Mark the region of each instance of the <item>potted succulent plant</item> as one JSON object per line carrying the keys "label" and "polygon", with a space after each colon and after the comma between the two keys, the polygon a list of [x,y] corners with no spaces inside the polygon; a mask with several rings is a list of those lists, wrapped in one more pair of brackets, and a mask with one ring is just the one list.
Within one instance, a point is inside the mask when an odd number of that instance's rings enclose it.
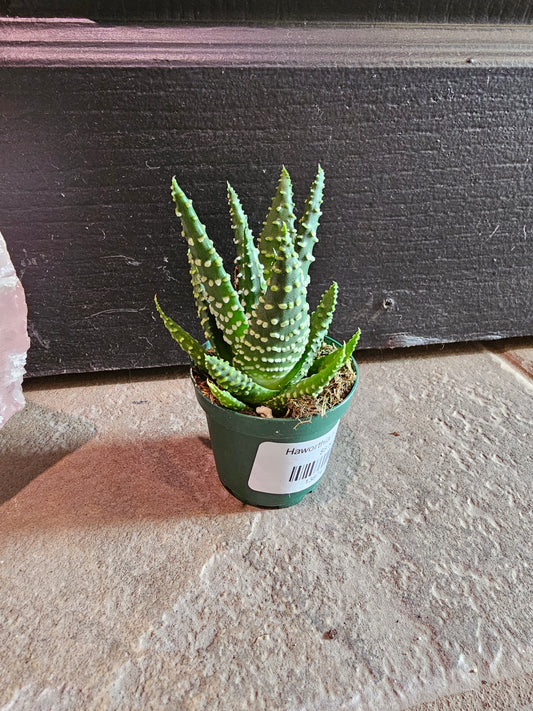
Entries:
{"label": "potted succulent plant", "polygon": [[[203,345],[164,313],[155,296],[156,307],[169,333],[190,356],[197,400],[206,413],[218,475],[224,485],[241,501],[259,506],[282,507],[296,503],[317,486],[325,469],[340,417],[346,410],[357,383],[358,371],[352,355],[361,331],[342,345],[327,337],[337,299],[337,283],[333,283],[322,296],[315,310],[310,315],[307,298],[308,274],[319,220],[325,173],[319,165],[301,220],[296,224],[290,175],[283,167],[273,201],[256,245],[236,191],[228,184],[228,199],[236,249],[235,274],[233,281],[188,198],[173,178],[172,194],[187,243],[192,287],[199,317],[207,342]],[[337,380],[339,392],[324,400],[323,395]]]}

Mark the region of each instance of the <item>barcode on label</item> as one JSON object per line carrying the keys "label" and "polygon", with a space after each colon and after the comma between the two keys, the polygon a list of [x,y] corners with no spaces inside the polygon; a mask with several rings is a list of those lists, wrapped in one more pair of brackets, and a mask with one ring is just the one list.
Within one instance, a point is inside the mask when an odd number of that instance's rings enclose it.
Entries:
{"label": "barcode on label", "polygon": [[329,456],[329,451],[320,458],[316,460],[313,460],[305,464],[293,466],[289,479],[289,482],[301,481],[310,478],[315,471],[319,471],[326,466]]}
{"label": "barcode on label", "polygon": [[338,425],[337,422],[334,427],[326,433],[313,439],[295,442],[275,442],[267,441],[261,442],[257,450],[248,481],[248,485],[252,490],[266,493],[279,494],[289,494],[299,492],[314,486],[321,478],[326,468]]}

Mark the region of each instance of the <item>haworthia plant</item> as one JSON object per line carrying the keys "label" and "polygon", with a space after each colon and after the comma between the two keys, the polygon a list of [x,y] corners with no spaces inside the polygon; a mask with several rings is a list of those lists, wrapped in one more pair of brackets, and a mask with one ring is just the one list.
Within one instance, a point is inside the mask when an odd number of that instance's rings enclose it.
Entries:
{"label": "haworthia plant", "polygon": [[325,174],[319,165],[300,223],[296,226],[291,179],[286,169],[282,169],[277,189],[260,235],[256,244],[235,189],[228,184],[228,200],[236,249],[235,276],[232,280],[189,199],[173,178],[172,194],[188,247],[191,281],[199,319],[210,347],[208,351],[195,339],[163,312],[156,298],[156,307],[168,331],[196,365],[206,374],[211,391],[223,406],[235,410],[245,410],[258,405],[267,405],[276,413],[281,412],[289,401],[304,395],[313,397],[319,394],[351,357],[360,335],[360,330],[346,343],[326,356],[318,355],[330,326],[337,299],[337,283],[333,283],[323,295],[316,309],[310,315],[307,297],[308,275],[320,214]]}

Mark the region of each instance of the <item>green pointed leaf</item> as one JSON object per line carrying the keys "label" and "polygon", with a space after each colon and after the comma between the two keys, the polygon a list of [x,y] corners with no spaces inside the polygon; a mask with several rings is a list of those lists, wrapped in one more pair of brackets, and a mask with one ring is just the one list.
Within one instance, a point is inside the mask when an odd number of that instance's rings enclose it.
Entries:
{"label": "green pointed leaf", "polygon": [[318,352],[324,341],[329,329],[333,316],[336,304],[338,289],[337,283],[333,282],[329,289],[323,294],[316,310],[311,314],[310,321],[310,332],[309,339],[302,357],[297,365],[286,381],[286,384],[292,384],[296,383],[308,374],[309,369],[315,360]]}
{"label": "green pointed leaf", "polygon": [[300,265],[294,250],[294,245],[284,224],[278,245],[276,257],[266,292],[260,296],[257,306],[249,318],[248,330],[236,346],[234,358],[234,365],[264,387],[276,390],[282,381],[298,362],[303,353],[309,337],[309,319],[306,289]]}
{"label": "green pointed leaf", "polygon": [[322,368],[317,372],[288,387],[277,396],[267,401],[265,404],[274,410],[278,410],[284,406],[290,400],[296,399],[303,396],[317,396],[329,383],[334,376],[345,364],[351,356],[359,337],[359,331],[350,341],[326,356],[322,359]]}
{"label": "green pointed leaf", "polygon": [[218,400],[222,406],[234,411],[243,411],[248,409],[247,405],[236,398],[228,392],[220,388],[214,383],[208,380],[207,383],[212,393]]}
{"label": "green pointed leaf", "polygon": [[231,348],[228,343],[224,340],[222,332],[217,326],[215,318],[209,309],[206,291],[202,284],[190,250],[188,250],[188,254],[190,269],[191,282],[198,315],[207,341],[219,356],[230,362],[232,361],[233,356]]}
{"label": "green pointed leaf", "polygon": [[293,244],[296,236],[294,208],[292,184],[288,171],[283,167],[275,194],[262,231],[259,238],[259,257],[264,269],[264,277],[267,283],[270,279],[272,267],[275,261],[280,240],[285,239],[281,237],[284,225]]}
{"label": "green pointed leaf", "polygon": [[[329,360],[334,354],[330,353],[316,359],[311,366],[309,370],[309,374],[313,374],[318,372],[328,365]],[[351,344],[353,343],[352,353],[357,345],[360,338],[361,332],[359,328],[358,330],[350,340],[348,343]]]}
{"label": "green pointed leaf", "polygon": [[278,410],[284,406],[290,400],[296,399],[303,396],[317,396],[330,381],[341,366],[345,356],[345,346],[335,351],[335,358],[330,360],[329,367],[323,369],[317,373],[302,380],[295,384],[288,387],[277,396],[266,402],[265,404],[274,410]]}
{"label": "green pointed leaf", "polygon": [[276,395],[276,391],[262,387],[256,383],[248,376],[235,368],[225,361],[215,356],[207,355],[205,359],[207,371],[220,387],[226,390],[243,401],[255,405],[260,404],[269,398]]}
{"label": "green pointed leaf", "polygon": [[205,356],[206,352],[200,343],[194,337],[189,334],[180,326],[164,313],[159,304],[156,295],[154,299],[156,307],[163,322],[172,337],[189,356],[193,362],[201,368],[205,370]]}
{"label": "green pointed leaf", "polygon": [[253,236],[248,224],[248,220],[236,193],[228,182],[228,199],[236,249],[236,287],[243,307],[246,314],[250,314],[257,303],[260,294],[266,290],[266,283],[263,276],[263,267],[259,258],[259,252],[253,241]]}
{"label": "green pointed leaf", "polygon": [[324,172],[319,164],[317,175],[311,187],[310,193],[305,205],[305,211],[300,221],[296,238],[297,252],[302,265],[302,269],[307,282],[309,281],[308,272],[310,265],[315,259],[312,253],[314,246],[318,240],[316,234],[321,214],[320,206],[322,201],[324,182]]}
{"label": "green pointed leaf", "polygon": [[223,334],[225,340],[231,346],[242,336],[246,329],[246,317],[230,278],[223,266],[222,260],[196,214],[191,201],[187,197],[173,177],[172,184],[172,195],[176,205],[176,214],[180,217],[183,229],[183,235],[187,240],[194,264],[197,269],[200,282],[205,290],[210,311],[214,316],[217,326]]}

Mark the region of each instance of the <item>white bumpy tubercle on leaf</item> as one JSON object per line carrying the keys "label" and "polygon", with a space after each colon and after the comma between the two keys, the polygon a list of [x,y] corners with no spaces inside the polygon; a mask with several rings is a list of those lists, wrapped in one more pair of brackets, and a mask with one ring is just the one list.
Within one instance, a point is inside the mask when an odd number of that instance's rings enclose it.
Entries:
{"label": "white bumpy tubercle on leaf", "polygon": [[191,251],[188,249],[188,255],[190,267],[190,274],[193,293],[197,309],[197,313],[206,339],[219,356],[231,363],[233,356],[230,345],[224,340],[222,331],[218,327],[215,318],[210,310],[206,291],[202,284],[197,268],[192,257]]}
{"label": "white bumpy tubercle on leaf", "polygon": [[335,375],[346,363],[352,355],[359,338],[360,332],[358,331],[349,341],[339,348],[325,356],[321,360],[321,366],[319,370],[313,374],[288,387],[279,394],[265,403],[275,411],[279,411],[289,400],[293,400],[303,396],[317,396],[328,385]]}
{"label": "white bumpy tubercle on leaf", "polygon": [[221,405],[222,405],[228,409],[238,411],[243,411],[249,408],[247,405],[232,395],[227,391],[220,388],[214,383],[208,379],[207,383],[213,395],[217,398]]}
{"label": "white bumpy tubercle on leaf", "polygon": [[247,331],[235,349],[234,364],[259,384],[270,389],[277,389],[285,376],[290,372],[303,354],[309,335],[309,319],[306,289],[300,263],[295,253],[292,240],[284,224],[282,230],[276,240],[276,254],[266,292],[260,296],[258,303],[249,319]]}
{"label": "white bumpy tubercle on leaf", "polygon": [[208,354],[205,359],[206,368],[209,374],[216,382],[219,386],[227,391],[234,396],[250,404],[254,405],[261,404],[278,393],[274,390],[268,389],[261,386],[255,382],[247,375],[238,370],[222,359]]}
{"label": "white bumpy tubercle on leaf", "polygon": [[236,249],[235,265],[236,269],[236,286],[245,314],[251,314],[258,301],[260,294],[266,290],[266,283],[263,276],[263,267],[259,258],[259,251],[254,243],[253,236],[248,224],[248,220],[237,195],[234,190],[228,182],[228,199]]}
{"label": "white bumpy tubercle on leaf", "polygon": [[316,235],[319,223],[319,219],[322,214],[320,208],[322,202],[324,183],[324,172],[319,164],[317,175],[312,185],[308,199],[306,200],[305,211],[300,221],[296,238],[296,246],[299,258],[302,265],[302,270],[307,284],[309,280],[308,270],[310,265],[315,259],[312,253],[314,246],[319,240]]}
{"label": "white bumpy tubercle on leaf", "polygon": [[187,241],[194,264],[197,269],[200,281],[208,297],[209,308],[215,319],[217,326],[223,334],[225,340],[231,347],[242,336],[246,329],[246,317],[238,296],[224,267],[221,259],[194,210],[192,203],[181,189],[174,178],[172,182],[172,195],[176,205],[176,215],[180,217],[183,229],[183,235]]}
{"label": "white bumpy tubercle on leaf", "polygon": [[337,283],[333,282],[329,289],[323,294],[319,303],[315,311],[311,314],[310,321],[310,333],[308,341],[301,359],[285,379],[284,384],[296,383],[302,378],[306,376],[317,355],[319,350],[322,345],[327,334],[332,320],[336,304],[338,288]]}
{"label": "white bumpy tubercle on leaf", "polygon": [[294,207],[292,183],[288,171],[283,167],[273,200],[258,241],[259,257],[264,269],[264,277],[267,283],[270,279],[272,267],[276,259],[277,251],[277,246],[281,237],[282,229],[286,229],[293,244],[296,236]]}

